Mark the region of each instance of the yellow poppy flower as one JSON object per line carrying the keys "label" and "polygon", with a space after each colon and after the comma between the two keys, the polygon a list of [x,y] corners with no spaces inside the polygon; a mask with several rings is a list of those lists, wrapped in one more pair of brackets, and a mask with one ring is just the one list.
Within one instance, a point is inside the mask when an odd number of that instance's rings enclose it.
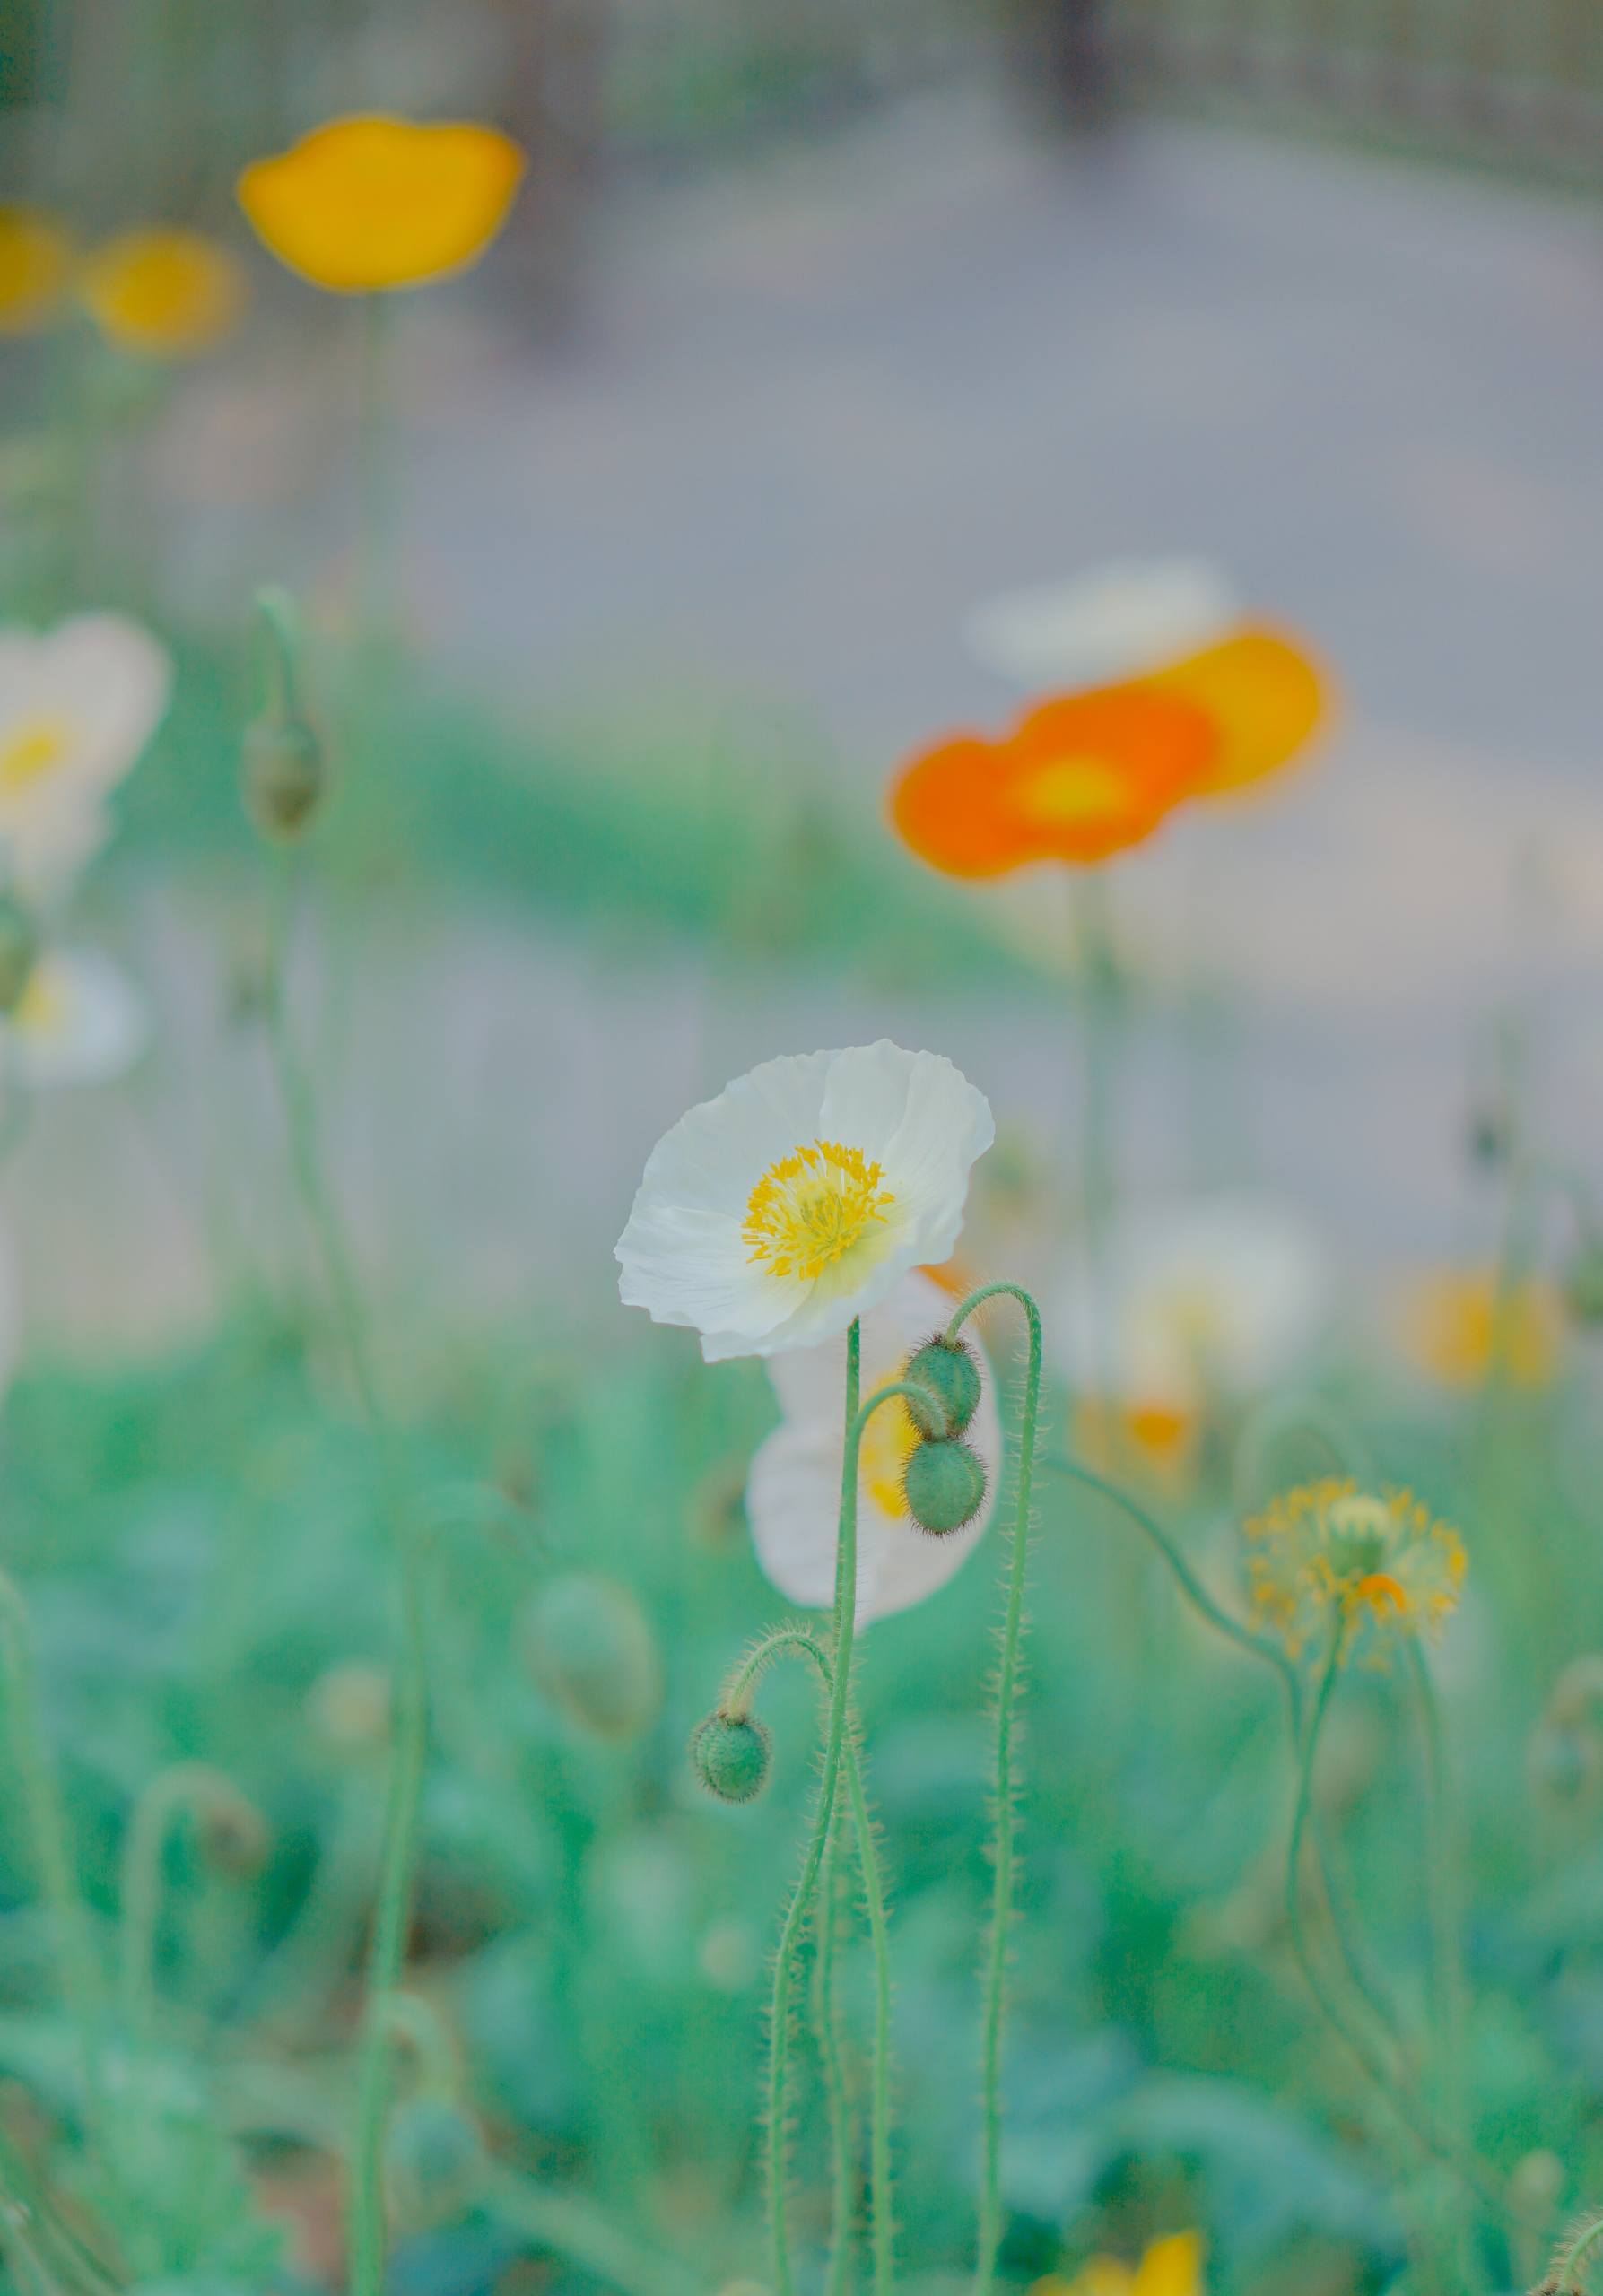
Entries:
{"label": "yellow poppy flower", "polygon": [[1458,1605],[1466,1571],[1466,1557],[1458,1535],[1406,1491],[1361,1492],[1352,1481],[1333,1478],[1281,1493],[1244,1526],[1250,1596],[1258,1618],[1281,1636],[1291,1657],[1326,1639],[1338,1624],[1346,1656],[1360,1648],[1375,1663],[1382,1663],[1389,1640],[1398,1636],[1433,1636]]}
{"label": "yellow poppy flower", "polygon": [[26,334],[47,324],[59,305],[69,279],[73,259],[70,241],[64,230],[42,212],[21,205],[0,205],[0,334]]}
{"label": "yellow poppy flower", "polygon": [[226,335],[239,317],[246,293],[241,266],[225,248],[200,233],[181,228],[150,228],[120,234],[90,254],[79,275],[78,291],[85,308],[108,336],[126,350],[155,358],[179,358],[206,350]]}
{"label": "yellow poppy flower", "polygon": [[1445,1387],[1474,1389],[1497,1374],[1517,1387],[1532,1391],[1551,1385],[1559,1367],[1564,1325],[1561,1301],[1554,1286],[1539,1278],[1525,1279],[1503,1296],[1493,1272],[1482,1270],[1443,1270],[1417,1282],[1406,1305],[1403,1337],[1410,1353],[1422,1369]]}
{"label": "yellow poppy flower", "polygon": [[270,250],[290,268],[327,291],[351,294],[413,287],[470,265],[479,257],[503,223],[525,168],[525,154],[513,141],[494,129],[474,124],[424,125],[380,115],[361,115],[321,126],[284,153],[255,161],[240,176],[237,193],[249,222]]}
{"label": "yellow poppy flower", "polygon": [[1313,660],[1297,641],[1268,625],[1244,624],[1217,643],[1147,675],[1139,683],[1174,695],[1198,708],[1215,726],[1219,741],[1198,794],[1217,794],[1254,784],[1294,761],[1331,715],[1329,684]]}
{"label": "yellow poppy flower", "polygon": [[1185,2231],[1162,2239],[1149,2246],[1140,2262],[1133,2266],[1109,2256],[1094,2256],[1071,2282],[1055,2274],[1034,2283],[1028,2296],[1203,2296],[1202,2269],[1204,2251],[1202,2239],[1196,2231]]}

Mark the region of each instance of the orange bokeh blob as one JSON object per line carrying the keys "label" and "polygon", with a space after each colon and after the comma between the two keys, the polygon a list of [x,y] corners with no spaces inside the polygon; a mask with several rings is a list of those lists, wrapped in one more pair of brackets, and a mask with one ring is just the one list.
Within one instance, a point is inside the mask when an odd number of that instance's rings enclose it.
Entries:
{"label": "orange bokeh blob", "polygon": [[999,741],[971,734],[956,735],[917,755],[902,772],[892,793],[892,819],[900,835],[913,853],[945,874],[972,880],[995,877],[1030,863],[1051,859],[1088,866],[1146,839],[1175,804],[1207,786],[1221,749],[1220,730],[1200,702],[1146,680],[1047,701],[1031,710]]}

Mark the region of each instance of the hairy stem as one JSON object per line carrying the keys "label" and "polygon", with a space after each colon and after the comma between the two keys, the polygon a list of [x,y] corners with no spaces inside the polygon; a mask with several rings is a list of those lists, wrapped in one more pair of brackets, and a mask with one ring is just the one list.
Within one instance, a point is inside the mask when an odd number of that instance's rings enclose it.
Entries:
{"label": "hairy stem", "polygon": [[982,1962],[982,2016],[980,2057],[981,2152],[977,2232],[976,2296],[990,2296],[1002,2236],[1003,2216],[1000,2185],[1001,2065],[1008,1940],[1012,1918],[1015,1841],[1013,1758],[1041,1365],[1041,1324],[1036,1303],[1027,1292],[1009,1283],[981,1286],[963,1302],[947,1325],[945,1338],[954,1342],[966,1319],[988,1300],[1005,1296],[1017,1302],[1024,1314],[1028,1334],[1028,1358],[1020,1424],[1015,1518],[1006,1578],[1006,1591],[997,1688],[993,1831],[993,1899],[990,1925]]}

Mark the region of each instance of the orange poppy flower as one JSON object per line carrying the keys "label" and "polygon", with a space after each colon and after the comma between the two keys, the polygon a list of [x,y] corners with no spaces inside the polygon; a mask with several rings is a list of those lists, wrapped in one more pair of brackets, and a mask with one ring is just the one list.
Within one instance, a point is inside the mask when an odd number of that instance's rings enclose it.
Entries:
{"label": "orange poppy flower", "polygon": [[1051,859],[1088,866],[1146,839],[1174,805],[1203,787],[1219,750],[1219,735],[1203,707],[1179,693],[1132,683],[1049,701],[1026,713],[1011,734],[996,742],[977,735],[956,735],[919,754],[903,770],[892,795],[892,817],[903,840],[918,857],[950,875],[975,879],[995,877],[1032,862]]}
{"label": "orange poppy flower", "polygon": [[474,124],[424,125],[378,114],[338,119],[318,129],[286,152],[256,161],[240,175],[237,194],[248,220],[271,251],[290,268],[331,292],[364,293],[416,286],[475,262],[501,227],[525,170],[525,153],[498,130]]}
{"label": "orange poppy flower", "polygon": [[1328,719],[1332,707],[1328,686],[1314,661],[1287,636],[1267,625],[1247,624],[1215,645],[1143,677],[1143,685],[1192,701],[1214,721],[1219,735],[1217,751],[1198,794],[1215,794],[1252,784],[1290,762]]}

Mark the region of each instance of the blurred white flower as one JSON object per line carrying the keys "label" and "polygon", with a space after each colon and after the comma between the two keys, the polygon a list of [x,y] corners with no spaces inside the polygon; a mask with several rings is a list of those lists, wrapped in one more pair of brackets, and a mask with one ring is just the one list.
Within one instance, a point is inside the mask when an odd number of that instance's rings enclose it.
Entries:
{"label": "blurred white flower", "polygon": [[1204,560],[1174,558],[1113,562],[1060,583],[1004,593],[973,608],[963,625],[963,641],[976,659],[992,673],[1031,690],[1072,691],[1146,674],[1200,652],[1226,636],[1241,620],[1242,607],[1224,571]]}
{"label": "blurred white flower", "polygon": [[[754,1457],[745,1497],[757,1558],[768,1577],[786,1597],[807,1608],[827,1608],[833,1601],[837,1529],[842,1465],[845,1340],[773,1357],[767,1367],[784,1416]],[[884,1405],[867,1422],[860,1454],[857,1614],[858,1624],[907,1608],[937,1591],[951,1578],[980,1539],[994,1508],[1001,1457],[1000,1424],[992,1378],[987,1366],[981,1398],[965,1438],[987,1468],[987,1495],[975,1518],[959,1530],[937,1538],[919,1529],[906,1513],[902,1476],[917,1437],[902,1398]],[[864,1397],[902,1373],[912,1353],[946,1324],[954,1302],[927,1273],[917,1269],[861,1321],[861,1390]]]}
{"label": "blurred white flower", "polygon": [[945,1057],[881,1041],[870,1046],[770,1060],[691,1110],[655,1146],[617,1251],[623,1302],[645,1307],[658,1322],[699,1329],[706,1361],[816,1345],[879,1303],[913,1266],[945,1261],[959,1236],[971,1167],[995,1136],[989,1102]]}
{"label": "blurred white flower", "polygon": [[149,1015],[143,999],[119,967],[97,950],[48,950],[36,963],[16,1009],[0,1026],[0,1074],[12,1074],[28,1087],[88,1084],[113,1080],[129,1070],[144,1054],[150,1039]]}
{"label": "blurred white flower", "polygon": [[1250,1194],[1217,1194],[1134,1213],[1117,1222],[1108,1248],[1103,1299],[1089,1269],[1077,1268],[1060,1303],[1054,1328],[1070,1384],[1093,1395],[1105,1386],[1120,1407],[1192,1416],[1212,1395],[1239,1401],[1259,1394],[1285,1378],[1319,1342],[1334,1310],[1335,1276],[1329,1255],[1310,1223],[1286,1208]]}
{"label": "blurred white flower", "polygon": [[103,843],[109,829],[104,801],[137,761],[166,711],[172,672],[166,651],[138,624],[114,613],[76,616],[41,634],[15,627],[0,631],[0,848],[21,889],[35,899],[56,895]]}

